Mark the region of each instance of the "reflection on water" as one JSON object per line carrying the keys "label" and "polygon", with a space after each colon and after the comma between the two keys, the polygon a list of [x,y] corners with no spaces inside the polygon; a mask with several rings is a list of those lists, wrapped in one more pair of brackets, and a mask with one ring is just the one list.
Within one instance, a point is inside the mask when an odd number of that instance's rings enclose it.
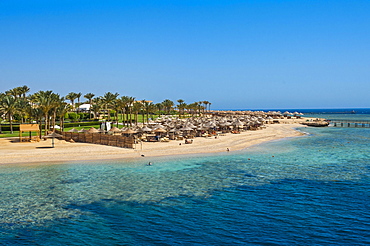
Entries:
{"label": "reflection on water", "polygon": [[1,227],[13,227],[26,226],[32,224],[40,225],[60,219],[76,218],[88,212],[79,209],[89,204],[113,201],[118,202],[128,202],[138,204],[156,204],[162,206],[172,206],[171,198],[188,197],[198,197],[205,200],[216,191],[235,187],[268,185],[279,180],[316,180],[328,182],[349,181],[363,182],[369,179],[369,163],[370,155],[367,147],[370,137],[370,131],[366,129],[344,129],[336,128],[310,129],[303,129],[310,134],[296,139],[272,142],[239,152],[204,156],[186,157],[166,157],[151,159],[153,166],[146,166],[148,158],[135,162],[85,163],[33,166],[0,166],[0,178],[1,182],[0,219]]}

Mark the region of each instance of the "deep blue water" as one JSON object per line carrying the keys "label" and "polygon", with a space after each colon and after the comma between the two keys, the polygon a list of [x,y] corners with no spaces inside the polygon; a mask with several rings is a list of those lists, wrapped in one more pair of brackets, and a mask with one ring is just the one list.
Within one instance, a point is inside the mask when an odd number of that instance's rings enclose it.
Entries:
{"label": "deep blue water", "polygon": [[235,152],[199,156],[150,158],[154,166],[145,166],[149,157],[133,162],[81,163],[32,166],[0,166],[1,195],[0,206],[0,244],[5,245],[246,245],[370,245],[370,154],[369,150],[370,128],[301,128],[307,134],[302,137],[271,142]]}
{"label": "deep blue water", "polygon": [[[286,112],[284,111],[293,112],[300,112],[306,114],[353,114],[370,114],[370,108],[336,108],[316,109],[296,109],[292,108],[294,109],[260,109],[265,112],[270,111],[275,111]],[[251,110],[254,111],[259,111],[257,110]]]}

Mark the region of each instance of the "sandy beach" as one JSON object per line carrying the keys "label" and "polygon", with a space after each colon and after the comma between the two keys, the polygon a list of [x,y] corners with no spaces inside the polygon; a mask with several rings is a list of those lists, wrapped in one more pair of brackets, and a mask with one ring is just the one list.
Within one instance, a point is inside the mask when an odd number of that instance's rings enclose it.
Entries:
{"label": "sandy beach", "polygon": [[239,134],[228,134],[222,135],[217,138],[211,137],[206,138],[202,137],[195,138],[192,144],[184,144],[184,141],[156,142],[145,142],[136,145],[136,149],[128,149],[102,145],[82,143],[70,143],[63,140],[59,140],[55,139],[55,148],[50,148],[52,139],[31,143],[20,143],[17,138],[10,138],[0,139],[0,164],[25,164],[60,163],[75,161],[92,160],[98,160],[144,158],[140,155],[145,155],[145,158],[157,156],[174,155],[180,155],[206,153],[225,152],[228,147],[230,151],[241,150],[248,147],[265,142],[284,138],[300,136],[302,133],[294,129],[298,127],[302,127],[302,125],[295,122],[289,122],[289,124],[268,124],[265,129],[254,131],[246,131]]}

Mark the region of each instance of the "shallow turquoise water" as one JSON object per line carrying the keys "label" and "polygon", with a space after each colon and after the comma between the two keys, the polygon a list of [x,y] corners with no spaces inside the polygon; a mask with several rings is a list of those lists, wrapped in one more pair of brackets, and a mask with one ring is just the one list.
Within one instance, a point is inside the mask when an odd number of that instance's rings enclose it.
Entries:
{"label": "shallow turquoise water", "polygon": [[[370,243],[370,154],[369,149],[370,129],[354,128],[302,128],[307,134],[302,137],[267,143],[241,151],[203,156],[151,158],[146,157],[137,162],[77,163],[33,167],[25,166],[0,166],[1,193],[0,208],[0,242],[5,245],[123,245],[223,245],[227,244],[298,245],[317,244],[366,245]],[[145,166],[149,159],[154,166]]]}

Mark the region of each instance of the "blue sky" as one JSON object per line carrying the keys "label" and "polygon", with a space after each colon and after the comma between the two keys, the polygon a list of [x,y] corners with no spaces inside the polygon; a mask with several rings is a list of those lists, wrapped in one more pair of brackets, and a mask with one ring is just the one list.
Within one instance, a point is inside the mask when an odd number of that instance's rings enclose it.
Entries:
{"label": "blue sky", "polygon": [[370,1],[308,1],[231,1],[186,0],[180,1],[115,1],[111,0],[97,1],[76,1],[0,0],[0,92],[17,86],[28,85],[32,93],[41,90],[52,90],[64,96],[71,91],[101,95],[108,91],[156,102],[169,98],[174,101],[181,98],[188,102],[208,100],[215,109],[331,108],[352,107],[370,107]]}

